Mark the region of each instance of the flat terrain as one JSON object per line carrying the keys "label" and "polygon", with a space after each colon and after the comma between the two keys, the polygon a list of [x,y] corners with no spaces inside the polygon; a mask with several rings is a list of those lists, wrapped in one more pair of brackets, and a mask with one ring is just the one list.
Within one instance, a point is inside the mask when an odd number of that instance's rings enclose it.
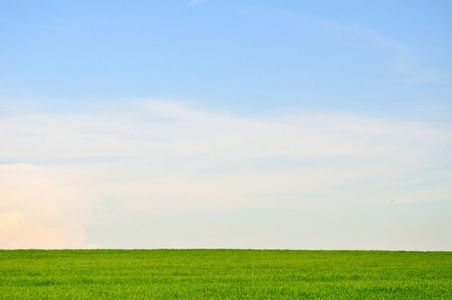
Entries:
{"label": "flat terrain", "polygon": [[375,251],[303,251],[269,250],[12,250],[0,250],[0,299],[122,299],[159,298],[200,299],[213,298],[248,299],[328,298],[357,299],[452,299],[452,252],[397,252]]}

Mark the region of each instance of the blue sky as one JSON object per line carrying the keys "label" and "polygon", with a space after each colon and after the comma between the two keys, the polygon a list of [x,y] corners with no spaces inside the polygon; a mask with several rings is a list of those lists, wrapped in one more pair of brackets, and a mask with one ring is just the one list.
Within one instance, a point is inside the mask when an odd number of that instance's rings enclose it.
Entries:
{"label": "blue sky", "polygon": [[452,37],[450,33],[452,26],[449,16],[451,5],[446,1],[423,2],[419,1],[350,2],[264,1],[215,1],[210,0],[189,5],[184,1],[132,1],[126,4],[122,1],[86,1],[30,3],[26,1],[3,2],[1,12],[1,94],[11,97],[39,99],[48,106],[78,107],[87,102],[147,97],[172,98],[189,102],[201,107],[251,114],[288,109],[332,110],[358,111],[366,114],[395,115],[410,118],[427,114],[432,119],[445,110],[450,113]]}
{"label": "blue sky", "polygon": [[450,117],[452,113],[452,4],[447,1],[321,1],[171,1],[41,1],[2,1],[0,11],[0,248],[75,248],[98,247],[135,248],[190,247],[329,249],[384,249],[451,250],[452,136]]}

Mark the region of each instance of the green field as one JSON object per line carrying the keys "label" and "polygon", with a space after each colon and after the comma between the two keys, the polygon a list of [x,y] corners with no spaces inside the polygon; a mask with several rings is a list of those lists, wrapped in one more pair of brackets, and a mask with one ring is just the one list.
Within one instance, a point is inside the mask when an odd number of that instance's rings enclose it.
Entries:
{"label": "green field", "polygon": [[0,299],[117,299],[163,298],[198,299],[214,298],[249,299],[308,299],[312,298],[373,299],[452,299],[452,252],[399,252],[377,251],[300,251],[278,250],[10,250],[0,250]]}

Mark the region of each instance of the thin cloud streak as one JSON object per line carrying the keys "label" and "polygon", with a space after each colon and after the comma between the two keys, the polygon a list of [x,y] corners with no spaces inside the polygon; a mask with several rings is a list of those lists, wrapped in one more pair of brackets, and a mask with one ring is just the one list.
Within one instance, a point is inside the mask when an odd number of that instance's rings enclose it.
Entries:
{"label": "thin cloud streak", "polygon": [[190,2],[186,5],[189,6],[202,3],[208,1],[206,0],[194,0]]}

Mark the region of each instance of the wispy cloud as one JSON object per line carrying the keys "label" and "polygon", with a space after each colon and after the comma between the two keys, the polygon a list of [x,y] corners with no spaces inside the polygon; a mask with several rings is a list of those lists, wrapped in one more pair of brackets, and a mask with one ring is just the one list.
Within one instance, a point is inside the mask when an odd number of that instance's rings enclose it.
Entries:
{"label": "wispy cloud", "polygon": [[342,40],[354,43],[358,45],[378,47],[384,51],[388,52],[388,59],[386,63],[399,78],[400,81],[421,83],[422,82],[441,82],[443,76],[436,69],[422,64],[418,59],[418,55],[401,42],[381,34],[368,28],[347,26],[341,24],[326,22],[320,22],[326,36],[332,39]]}
{"label": "wispy cloud", "polygon": [[189,6],[202,3],[208,1],[206,0],[194,0],[190,2],[186,5]]}
{"label": "wispy cloud", "polygon": [[[257,119],[218,114],[193,109],[173,102],[148,100],[117,111],[87,114],[33,114],[4,117],[0,120],[0,135],[2,142],[0,157],[4,164],[0,166],[0,210],[2,214],[0,224],[0,247],[89,247],[98,242],[90,237],[90,229],[109,219],[131,217],[127,226],[143,220],[197,213],[217,213],[230,211],[263,210],[309,214],[320,218],[335,210],[385,206],[393,204],[388,200],[395,199],[397,203],[426,203],[450,199],[452,171],[443,167],[450,164],[451,133],[447,129],[431,127],[426,124],[346,114],[318,114],[310,113],[275,116]],[[52,235],[54,244],[43,238]],[[118,210],[113,209],[113,202],[122,207]],[[159,244],[154,241],[156,247],[172,245]],[[198,246],[205,245],[205,241],[199,241]]]}

